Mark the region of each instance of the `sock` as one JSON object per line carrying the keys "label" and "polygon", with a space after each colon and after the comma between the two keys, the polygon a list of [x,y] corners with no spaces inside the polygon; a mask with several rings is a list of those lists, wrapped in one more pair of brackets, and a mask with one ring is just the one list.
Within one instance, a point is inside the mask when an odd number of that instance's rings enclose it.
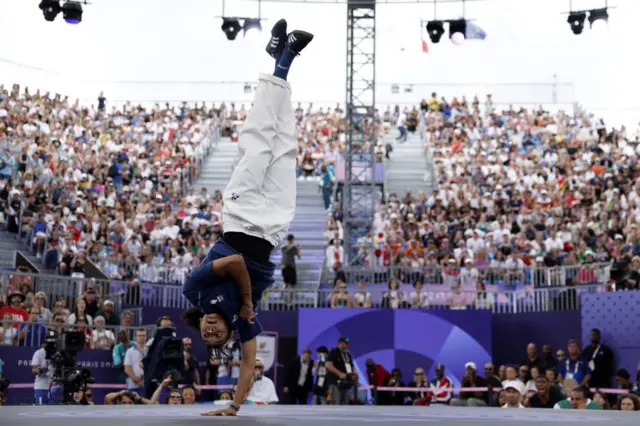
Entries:
{"label": "sock", "polygon": [[287,47],[283,51],[280,61],[276,65],[276,67],[273,75],[282,79],[287,80],[289,69],[294,59],[297,55],[293,52]]}

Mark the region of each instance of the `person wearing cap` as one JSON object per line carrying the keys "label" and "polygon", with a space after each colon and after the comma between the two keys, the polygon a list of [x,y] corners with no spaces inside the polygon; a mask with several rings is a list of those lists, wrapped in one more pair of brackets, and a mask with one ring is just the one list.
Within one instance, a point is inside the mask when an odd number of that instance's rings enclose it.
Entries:
{"label": "person wearing cap", "polygon": [[430,381],[430,387],[438,390],[433,393],[431,403],[442,404],[450,404],[452,397],[452,393],[449,389],[453,389],[452,381],[449,377],[445,376],[445,369],[444,365],[439,363],[435,368],[436,377]]}
{"label": "person wearing cap", "polygon": [[503,387],[504,394],[506,402],[501,408],[526,408],[521,402],[522,396],[524,391],[522,383],[517,381],[507,381]]}
{"label": "person wearing cap", "polygon": [[[14,291],[8,295],[7,300],[9,301],[9,305],[5,306],[0,309],[0,318],[4,318],[5,314],[11,315],[14,323],[25,322],[27,321],[29,315],[27,311],[22,307],[22,305],[26,298],[25,295],[18,291]],[[18,324],[14,325],[17,329]]]}
{"label": "person wearing cap", "polygon": [[[460,392],[459,398],[453,398],[450,405],[454,406],[487,407],[489,400],[489,396],[488,392],[476,391],[472,392]],[[467,362],[465,365],[465,373],[460,387],[467,388],[472,388],[479,387],[483,388],[489,386],[487,381],[484,377],[477,375],[477,368],[475,362]]]}
{"label": "person wearing cap", "polygon": [[338,341],[338,346],[332,349],[329,354],[325,365],[328,371],[326,379],[328,387],[329,401],[331,405],[348,405],[351,391],[354,385],[357,385],[357,374],[355,370],[355,363],[352,356],[349,351],[350,341],[348,337],[343,336]]}
{"label": "person wearing cap", "polygon": [[255,366],[249,391],[246,397],[246,401],[258,404],[275,404],[279,402],[279,399],[276,392],[275,386],[272,380],[264,375],[264,364],[262,358],[255,358]]}
{"label": "person wearing cap", "polygon": [[108,299],[102,303],[102,309],[96,312],[96,316],[102,316],[105,320],[105,325],[110,326],[120,326],[120,319],[118,315],[114,311],[114,303],[112,300]]}

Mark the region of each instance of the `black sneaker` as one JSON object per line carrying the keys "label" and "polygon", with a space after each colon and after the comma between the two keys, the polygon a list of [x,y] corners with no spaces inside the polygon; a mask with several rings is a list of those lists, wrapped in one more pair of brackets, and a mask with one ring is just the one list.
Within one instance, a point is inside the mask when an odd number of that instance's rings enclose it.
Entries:
{"label": "black sneaker", "polygon": [[290,50],[296,54],[298,54],[313,40],[314,35],[308,32],[299,30],[295,30],[288,35],[287,42],[287,46]]}
{"label": "black sneaker", "polygon": [[266,52],[271,56],[275,58],[276,54],[282,52],[285,48],[287,36],[287,23],[285,19],[279,19],[273,27],[271,31],[272,36],[266,48]]}

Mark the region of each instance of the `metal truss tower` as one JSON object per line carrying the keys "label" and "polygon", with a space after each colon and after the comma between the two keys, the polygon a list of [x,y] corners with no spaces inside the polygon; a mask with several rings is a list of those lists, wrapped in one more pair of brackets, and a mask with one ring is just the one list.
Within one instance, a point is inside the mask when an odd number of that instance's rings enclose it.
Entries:
{"label": "metal truss tower", "polygon": [[374,214],[382,196],[376,185],[374,149],[375,145],[374,113],[375,107],[376,0],[348,0],[347,5],[346,119],[345,175],[343,188],[344,226],[344,242],[345,266],[360,266],[373,256],[373,242],[359,244],[358,242],[372,227]]}

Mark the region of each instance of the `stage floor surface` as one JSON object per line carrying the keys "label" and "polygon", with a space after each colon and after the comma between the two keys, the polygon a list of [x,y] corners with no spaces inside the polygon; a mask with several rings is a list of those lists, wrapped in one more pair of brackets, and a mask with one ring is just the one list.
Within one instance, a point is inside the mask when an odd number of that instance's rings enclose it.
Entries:
{"label": "stage floor surface", "polygon": [[326,426],[332,423],[342,426],[352,426],[372,423],[397,426],[404,423],[423,423],[455,426],[460,425],[487,426],[524,424],[530,426],[557,424],[566,425],[613,424],[617,426],[635,426],[639,424],[638,413],[632,412],[584,410],[522,409],[447,407],[440,406],[426,407],[338,406],[243,406],[237,417],[202,417],[199,413],[219,408],[211,405],[179,406],[158,405],[154,406],[48,406],[44,407],[22,406],[9,406],[0,408],[0,424],[15,426],[86,426],[138,426],[187,425],[191,426],[224,425],[249,426],[253,425],[312,426]]}

